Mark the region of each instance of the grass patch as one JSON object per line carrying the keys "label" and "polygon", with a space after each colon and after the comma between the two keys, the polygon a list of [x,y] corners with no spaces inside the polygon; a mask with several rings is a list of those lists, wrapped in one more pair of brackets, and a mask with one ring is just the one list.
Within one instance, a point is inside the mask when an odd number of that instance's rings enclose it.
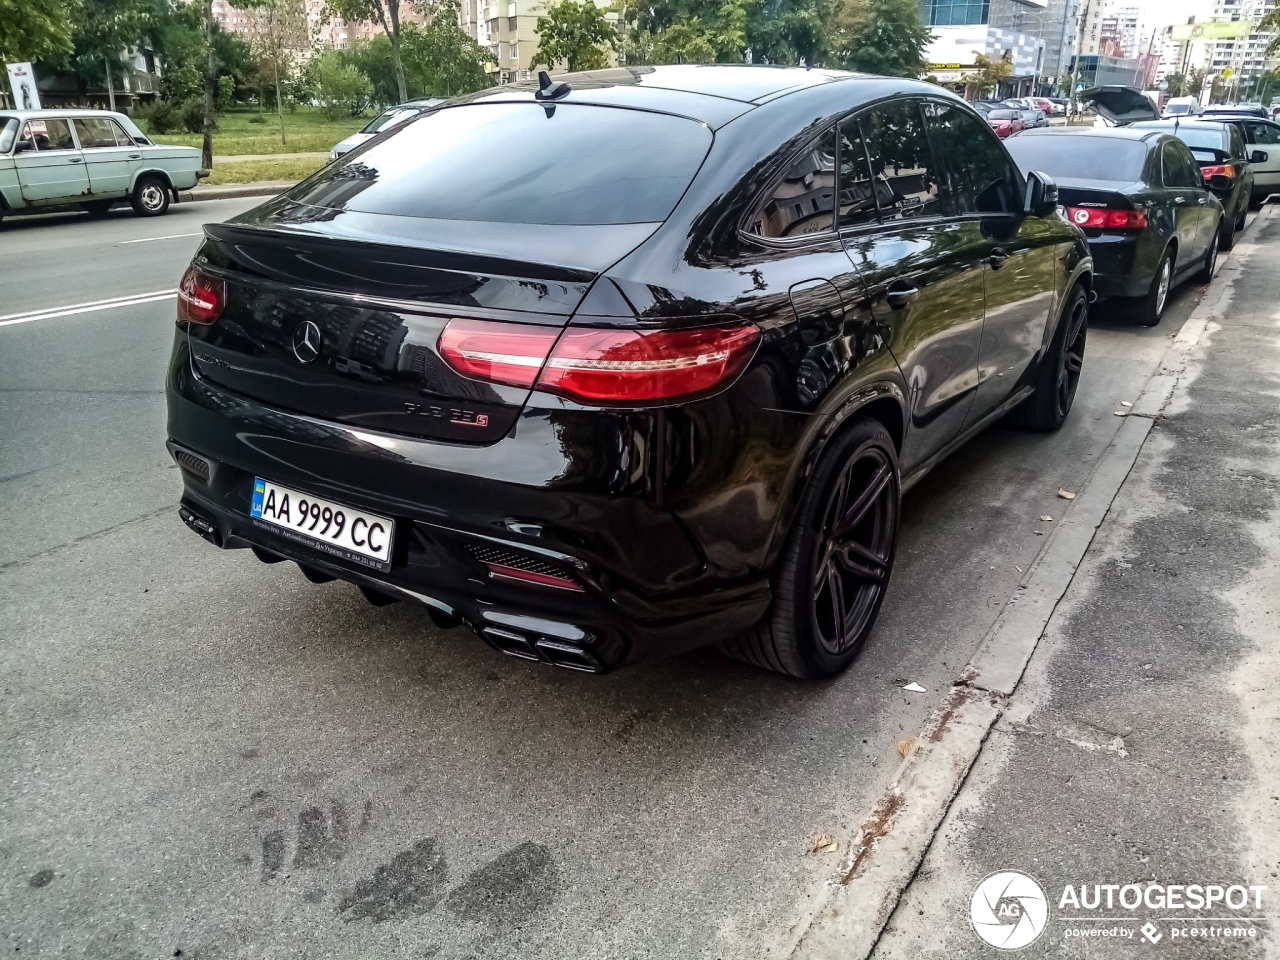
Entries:
{"label": "grass patch", "polygon": [[[300,106],[295,113],[284,112],[287,145],[281,143],[279,120],[273,113],[265,114],[266,123],[255,123],[250,120],[259,116],[257,109],[236,109],[218,116],[218,129],[213,138],[213,153],[224,156],[305,152],[327,152],[338,142],[368,123],[369,116],[349,117],[330,122],[315,108]],[[147,133],[156,143],[202,147],[202,135],[189,133],[152,134]]]}
{"label": "grass patch", "polygon": [[326,164],[322,158],[306,159],[248,161],[215,165],[209,178],[201,182],[211,184],[234,184],[260,181],[281,180],[297,181],[305,178]]}

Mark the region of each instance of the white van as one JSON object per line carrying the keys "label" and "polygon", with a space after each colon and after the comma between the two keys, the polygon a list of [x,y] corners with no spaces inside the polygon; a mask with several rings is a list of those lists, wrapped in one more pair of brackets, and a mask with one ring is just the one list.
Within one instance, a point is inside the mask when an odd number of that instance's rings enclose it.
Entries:
{"label": "white van", "polygon": [[1166,104],[1162,114],[1162,118],[1174,118],[1200,115],[1204,112],[1198,98],[1190,96],[1171,98]]}

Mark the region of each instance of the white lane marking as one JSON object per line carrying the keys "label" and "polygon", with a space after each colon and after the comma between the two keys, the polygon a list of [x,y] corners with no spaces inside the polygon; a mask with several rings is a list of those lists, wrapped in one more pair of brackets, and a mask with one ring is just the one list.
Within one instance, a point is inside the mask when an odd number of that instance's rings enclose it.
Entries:
{"label": "white lane marking", "polygon": [[176,296],[177,289],[169,289],[108,300],[96,301],[19,314],[0,316],[0,326],[4,326],[91,312],[164,300]]}
{"label": "white lane marking", "polygon": [[197,232],[185,234],[163,236],[159,237],[143,238],[121,241],[117,245],[131,244],[133,243],[157,241],[162,240],[202,236],[203,232]]}

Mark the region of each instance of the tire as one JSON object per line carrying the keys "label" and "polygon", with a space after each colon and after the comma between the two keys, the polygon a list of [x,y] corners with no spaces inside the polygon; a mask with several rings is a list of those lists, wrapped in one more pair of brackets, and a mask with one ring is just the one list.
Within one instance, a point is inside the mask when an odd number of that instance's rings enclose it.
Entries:
{"label": "tire", "polygon": [[168,184],[159,176],[149,175],[138,178],[130,202],[136,214],[146,217],[159,216],[167,212],[170,202],[170,194]]}
{"label": "tire", "polygon": [[101,217],[107,214],[114,204],[114,200],[98,200],[83,203],[81,206],[91,217]]}
{"label": "tire", "polygon": [[1222,225],[1221,220],[1216,227],[1214,240],[1209,244],[1204,263],[1202,267],[1193,278],[1194,282],[1203,284],[1208,283],[1213,279],[1219,248],[1218,236],[1222,231]]}
{"label": "tire", "polygon": [[1218,246],[1221,251],[1229,251],[1233,248],[1235,240],[1235,232],[1234,225],[1224,222],[1220,225]]}
{"label": "tire", "polygon": [[1088,292],[1078,283],[1068,297],[1051,343],[1034,381],[1034,393],[1017,408],[1017,421],[1023,426],[1046,432],[1057,430],[1064,422],[1073,404],[1083,363],[1088,327]]}
{"label": "tire", "polygon": [[820,457],[803,494],[773,577],[773,603],[761,623],[720,647],[730,657],[799,679],[818,679],[839,673],[853,661],[874,625],[890,579],[898,537],[901,487],[896,447],[884,426],[877,420],[860,416],[833,440]]}
{"label": "tire", "polygon": [[1172,288],[1173,258],[1171,253],[1167,248],[1159,262],[1148,292],[1145,296],[1136,299],[1136,312],[1135,321],[1139,326],[1152,327],[1159,323],[1166,305],[1169,293]]}

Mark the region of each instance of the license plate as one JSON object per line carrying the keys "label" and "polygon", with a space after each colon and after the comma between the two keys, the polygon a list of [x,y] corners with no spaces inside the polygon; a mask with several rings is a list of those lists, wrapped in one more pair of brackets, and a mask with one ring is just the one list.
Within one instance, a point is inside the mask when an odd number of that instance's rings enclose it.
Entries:
{"label": "license plate", "polygon": [[381,571],[389,571],[394,528],[392,520],[298,491],[260,478],[255,478],[250,515],[257,524],[320,551]]}

